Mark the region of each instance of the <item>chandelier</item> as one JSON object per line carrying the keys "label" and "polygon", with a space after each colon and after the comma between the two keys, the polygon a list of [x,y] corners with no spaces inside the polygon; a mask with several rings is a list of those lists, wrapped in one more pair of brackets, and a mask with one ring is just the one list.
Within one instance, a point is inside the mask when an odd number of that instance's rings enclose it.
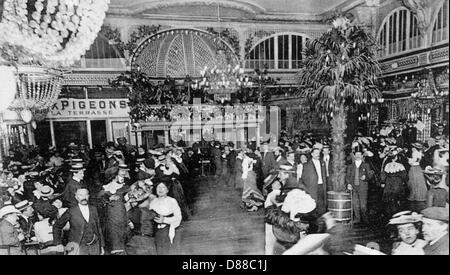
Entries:
{"label": "chandelier", "polygon": [[[193,89],[203,88],[208,93],[214,95],[214,100],[220,100],[223,102],[231,99],[231,94],[235,93],[242,87],[250,87],[252,84],[248,77],[244,77],[244,69],[240,67],[239,63],[236,65],[228,63],[227,52],[227,47],[221,38],[221,33],[219,30],[215,45],[217,50],[216,55],[216,65],[212,68],[205,67],[200,73],[201,77],[201,82],[196,81],[192,86]],[[217,21],[219,26],[221,21],[220,16],[220,3],[217,1]]]}
{"label": "chandelier", "polygon": [[[11,100],[3,104],[18,112],[26,123],[30,122],[32,115],[47,109],[55,103],[60,93],[64,73],[61,68],[66,68],[71,66],[83,56],[93,43],[103,23],[110,0],[5,0],[3,6],[3,12],[0,24],[0,68],[8,73],[1,76],[2,80],[9,84],[5,87],[0,85],[0,94],[9,96]],[[0,111],[5,109],[4,105]]]}
{"label": "chandelier", "polygon": [[200,73],[202,80],[198,83],[194,83],[194,88],[197,88],[197,85],[204,88],[208,93],[216,95],[227,94],[231,94],[236,92],[243,86],[251,86],[252,84],[248,77],[244,76],[244,70],[238,63],[234,68],[229,64],[225,65],[220,63],[209,70],[206,66]]}
{"label": "chandelier", "polygon": [[31,121],[31,118],[29,114],[49,109],[57,100],[61,90],[62,80],[62,75],[60,71],[42,68],[43,67],[19,67],[18,71],[17,92],[15,100],[11,103],[10,108],[19,112],[23,120],[27,123]]}
{"label": "chandelier", "polygon": [[[5,0],[2,19],[0,23],[0,44],[2,48],[2,58],[14,62],[22,64],[37,64],[52,67],[67,67],[73,65],[90,48],[102,26],[108,6],[110,0]],[[14,54],[5,56],[8,48]]]}

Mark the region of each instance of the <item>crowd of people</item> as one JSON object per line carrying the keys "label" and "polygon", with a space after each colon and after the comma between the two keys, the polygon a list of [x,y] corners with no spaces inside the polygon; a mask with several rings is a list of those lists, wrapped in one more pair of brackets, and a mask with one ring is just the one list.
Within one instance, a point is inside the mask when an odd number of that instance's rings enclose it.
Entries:
{"label": "crowd of people", "polygon": [[[70,254],[180,254],[181,233],[179,227],[190,216],[189,201],[192,197],[192,182],[209,168],[213,180],[225,186],[239,190],[242,210],[252,212],[265,208],[266,254],[280,254],[288,250],[306,235],[331,231],[327,192],[332,191],[334,163],[330,137],[309,132],[292,136],[282,133],[274,147],[273,140],[263,140],[259,146],[254,142],[242,143],[237,149],[233,142],[203,141],[188,147],[182,142],[169,146],[159,145],[152,148],[132,147],[124,137],[91,150],[85,146],[72,143],[65,148],[44,150],[11,150],[4,160],[0,183],[1,187],[0,208],[0,254],[20,254],[32,249],[25,244],[37,244],[41,254],[63,253]],[[426,142],[419,142],[410,134],[411,128],[388,125],[368,136],[359,133],[345,149],[345,187],[351,195],[352,223],[358,226],[375,226],[390,224],[397,230],[393,254],[411,253],[420,245],[420,253],[448,253],[448,240],[446,247],[437,249],[429,247],[442,242],[440,237],[448,238],[448,134],[440,133]]]}
{"label": "crowd of people", "polygon": [[[445,136],[442,131],[436,136],[422,143],[409,133],[413,127],[400,125],[387,125],[381,129],[373,132],[371,136],[364,136],[358,133],[353,141],[345,149],[346,169],[341,172],[345,174],[345,186],[351,197],[351,221],[354,226],[369,227],[378,227],[390,224],[394,228],[406,220],[403,216],[416,215],[422,217],[414,223],[424,224],[419,233],[426,241],[425,254],[448,254],[448,156],[448,132]],[[265,201],[266,213],[266,254],[280,254],[289,250],[297,243],[302,234],[317,234],[331,229],[323,226],[327,221],[322,218],[329,208],[327,193],[334,191],[332,185],[333,156],[327,137],[307,133],[306,135],[282,136],[278,145],[268,158],[265,153],[262,159],[264,175],[268,194]],[[393,232],[391,237],[400,242],[403,235]],[[306,207],[292,207],[292,200]],[[276,171],[267,177],[264,171]],[[394,254],[402,254],[401,249],[396,248]],[[430,249],[438,243],[446,245]],[[263,145],[262,152],[266,152]]]}
{"label": "crowd of people", "polygon": [[183,148],[160,145],[148,150],[141,147],[135,148],[127,143],[126,138],[119,138],[117,143],[109,142],[103,147],[90,150],[85,146],[72,143],[65,148],[44,150],[36,148],[22,148],[10,151],[8,157],[4,159],[0,180],[0,254],[34,254],[37,250],[41,254],[93,255],[98,254],[136,254],[155,255],[180,254],[180,240],[179,225],[190,217],[190,211],[184,190],[190,190],[189,186],[198,172],[188,164],[193,162]]}

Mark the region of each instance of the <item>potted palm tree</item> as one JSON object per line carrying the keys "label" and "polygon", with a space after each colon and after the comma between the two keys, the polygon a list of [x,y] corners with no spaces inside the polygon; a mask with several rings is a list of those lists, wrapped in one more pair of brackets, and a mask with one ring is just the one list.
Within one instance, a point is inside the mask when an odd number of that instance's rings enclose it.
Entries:
{"label": "potted palm tree", "polygon": [[350,108],[357,108],[361,105],[375,103],[382,97],[377,84],[378,75],[382,74],[375,55],[377,46],[376,41],[366,27],[352,22],[345,17],[339,16],[332,22],[333,26],[319,38],[307,41],[304,55],[305,55],[302,68],[298,74],[300,96],[307,98],[313,105],[317,111],[325,115],[331,120],[332,133],[332,155],[333,159],[332,174],[332,188],[334,192],[342,192],[346,190],[345,181],[345,168],[346,170],[344,147],[345,132],[347,125],[347,115]]}

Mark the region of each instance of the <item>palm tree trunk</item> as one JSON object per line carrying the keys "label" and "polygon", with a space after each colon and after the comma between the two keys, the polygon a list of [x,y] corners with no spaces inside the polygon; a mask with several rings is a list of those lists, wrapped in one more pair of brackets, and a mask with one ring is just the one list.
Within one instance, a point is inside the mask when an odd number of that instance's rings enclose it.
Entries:
{"label": "palm tree trunk", "polygon": [[332,190],[338,192],[346,191],[345,182],[346,163],[345,158],[345,134],[347,115],[347,110],[342,103],[334,113],[334,116],[331,122],[332,130],[332,138],[333,142],[332,147],[332,155],[333,159],[332,166]]}

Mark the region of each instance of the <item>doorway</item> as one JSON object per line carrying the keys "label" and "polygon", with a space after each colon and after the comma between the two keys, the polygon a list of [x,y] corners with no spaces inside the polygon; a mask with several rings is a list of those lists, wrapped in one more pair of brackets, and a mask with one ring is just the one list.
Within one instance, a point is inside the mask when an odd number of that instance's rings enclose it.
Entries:
{"label": "doorway", "polygon": [[107,140],[106,120],[91,120],[90,123],[91,123],[91,127],[92,143],[93,148],[97,147],[101,147],[102,145],[106,144]]}

